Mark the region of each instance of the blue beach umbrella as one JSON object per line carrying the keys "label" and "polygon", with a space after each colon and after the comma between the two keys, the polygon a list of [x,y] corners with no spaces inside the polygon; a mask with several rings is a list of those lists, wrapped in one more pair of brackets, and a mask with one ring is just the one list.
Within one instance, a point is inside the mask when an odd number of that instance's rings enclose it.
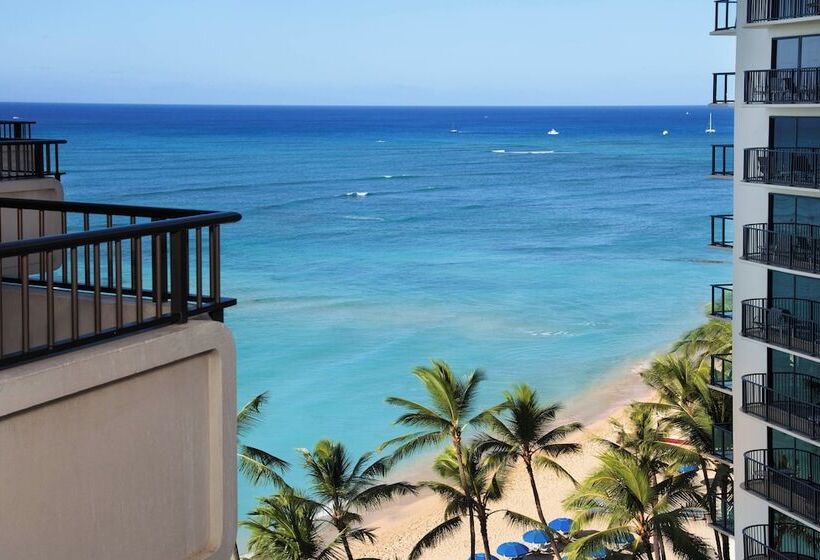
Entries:
{"label": "blue beach umbrella", "polygon": [[697,471],[699,467],[696,465],[683,465],[677,470],[681,474],[689,474]]}
{"label": "blue beach umbrella", "polygon": [[519,558],[529,553],[530,552],[529,548],[522,544],[517,542],[507,542],[498,546],[497,553],[508,558]]}
{"label": "blue beach umbrella", "polygon": [[596,549],[591,553],[591,557],[594,559],[599,560],[606,558],[609,552],[605,549]]}
{"label": "blue beach umbrella", "polygon": [[[485,554],[483,553],[476,553],[472,558],[472,560],[481,560],[485,560]],[[491,560],[500,560],[495,556],[491,556]],[[469,557],[468,560],[471,560]]]}
{"label": "blue beach umbrella", "polygon": [[553,520],[548,524],[549,528],[555,531],[563,533],[569,533],[573,524],[573,520],[568,518],[558,518]]}
{"label": "blue beach umbrella", "polygon": [[545,544],[550,541],[549,537],[544,531],[540,530],[531,530],[523,534],[523,540],[528,543],[535,544]]}

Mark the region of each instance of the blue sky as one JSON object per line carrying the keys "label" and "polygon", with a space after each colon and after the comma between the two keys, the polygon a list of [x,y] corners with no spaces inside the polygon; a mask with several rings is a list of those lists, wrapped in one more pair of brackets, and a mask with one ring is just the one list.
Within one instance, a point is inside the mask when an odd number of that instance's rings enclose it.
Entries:
{"label": "blue sky", "polygon": [[711,72],[733,68],[734,39],[707,35],[713,24],[713,3],[708,0],[195,0],[39,0],[7,3],[3,8],[6,25],[0,39],[3,101],[114,102],[133,103],[473,105],[590,105],[703,104],[711,94]]}

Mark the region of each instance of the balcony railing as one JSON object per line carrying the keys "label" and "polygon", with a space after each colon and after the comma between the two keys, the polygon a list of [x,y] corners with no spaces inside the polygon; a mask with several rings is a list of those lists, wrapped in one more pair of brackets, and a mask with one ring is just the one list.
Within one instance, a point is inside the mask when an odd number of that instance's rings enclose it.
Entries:
{"label": "balcony railing", "polygon": [[52,177],[59,179],[62,174],[59,164],[59,145],[66,144],[66,140],[13,139],[8,140],[0,140],[0,180]]}
{"label": "balcony railing", "polygon": [[711,524],[726,533],[730,534],[734,534],[734,506],[733,499],[725,494],[717,493],[712,496],[710,507]]}
{"label": "balcony railing", "polygon": [[718,177],[730,177],[734,175],[734,163],[733,159],[734,151],[734,144],[717,144],[711,146],[712,156],[712,168],[711,175]]}
{"label": "balcony railing", "polygon": [[766,449],[750,451],[744,455],[745,473],[745,489],[758,495],[814,523],[820,520],[820,457],[812,453],[792,448]]}
{"label": "balcony railing", "polygon": [[731,319],[733,314],[733,291],[732,284],[713,284],[711,287],[711,302],[710,315],[717,318],[726,319]]}
{"label": "balcony railing", "polygon": [[735,102],[735,72],[724,72],[722,73],[713,73],[713,91],[712,104],[730,104]]}
{"label": "balcony railing", "polygon": [[731,354],[724,354],[720,355],[711,355],[710,381],[710,385],[717,388],[731,391],[733,386],[733,378]]}
{"label": "balcony railing", "polygon": [[745,72],[744,91],[745,102],[752,104],[789,104],[820,103],[820,68],[801,68],[795,69],[754,70]]}
{"label": "balcony railing", "polygon": [[3,275],[0,297],[0,367],[122,335],[171,323],[185,322],[189,316],[207,313],[220,321],[225,307],[235,304],[235,300],[222,297],[220,285],[220,225],[238,221],[240,214],[228,212],[211,212],[158,208],[17,199],[0,199],[0,221],[3,237],[0,243],[0,269]]}
{"label": "balcony railing", "polygon": [[[761,525],[751,526],[743,529],[744,553],[744,560],[817,560],[820,556],[820,533],[804,525],[800,525],[796,524],[779,524],[775,526]],[[776,534],[778,538],[773,538]]]}
{"label": "balcony railing", "polygon": [[820,150],[811,148],[794,148],[784,149],[762,148],[749,148],[744,151],[744,181],[749,182],[810,188],[820,188]]}
{"label": "balcony railing", "polygon": [[733,248],[733,214],[718,214],[710,216],[711,224],[711,240],[710,245],[715,247],[728,248]]}
{"label": "balcony railing", "polygon": [[720,460],[731,464],[734,457],[732,424],[714,424],[712,430],[712,448],[709,454],[714,457]]}
{"label": "balcony railing", "polygon": [[792,372],[753,374],[743,376],[742,403],[744,413],[758,417],[770,423],[793,431],[816,441],[820,441],[820,404],[820,378]]}
{"label": "balcony railing", "polygon": [[32,125],[36,124],[35,121],[27,121],[16,119],[10,119],[8,120],[0,119],[0,139],[31,139],[31,129]]}
{"label": "balcony railing", "polygon": [[746,337],[786,349],[820,357],[820,302],[810,300],[787,298],[773,298],[771,299],[751,299],[742,302],[742,335]]}
{"label": "balcony railing", "polygon": [[800,271],[820,274],[820,226],[808,224],[778,223],[774,224],[753,224],[745,225],[743,229],[743,258],[758,263]]}
{"label": "balcony railing", "polygon": [[747,9],[747,23],[756,23],[806,17],[816,16],[820,15],[820,2],[817,0],[748,0]]}
{"label": "balcony railing", "polygon": [[736,28],[737,14],[737,4],[736,0],[715,0],[715,13],[714,32],[728,31]]}

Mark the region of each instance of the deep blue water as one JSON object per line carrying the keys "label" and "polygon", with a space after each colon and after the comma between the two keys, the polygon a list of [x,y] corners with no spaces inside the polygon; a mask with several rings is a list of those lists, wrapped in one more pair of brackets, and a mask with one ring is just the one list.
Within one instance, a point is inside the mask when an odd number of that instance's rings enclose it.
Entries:
{"label": "deep blue water", "polygon": [[[420,396],[409,370],[435,356],[448,360],[459,370],[482,366],[490,376],[483,398],[489,403],[512,381],[530,381],[550,398],[562,399],[597,382],[614,369],[664,346],[702,320],[711,282],[730,281],[729,254],[708,247],[709,214],[731,210],[731,182],[709,179],[709,144],[731,142],[731,111],[714,111],[716,137],[705,136],[708,107],[584,108],[303,108],[46,105],[0,104],[0,114],[38,119],[37,136],[69,139],[61,154],[68,199],[240,211],[244,220],[223,230],[223,291],[241,302],[226,315],[238,343],[240,401],[266,389],[272,394],[265,423],[248,438],[255,444],[294,460],[293,448],[309,446],[320,437],[340,438],[360,452],[394,434],[389,422],[397,413],[382,402],[386,395]],[[250,510],[256,490],[240,481],[240,513]],[[553,126],[561,136],[545,134]]]}

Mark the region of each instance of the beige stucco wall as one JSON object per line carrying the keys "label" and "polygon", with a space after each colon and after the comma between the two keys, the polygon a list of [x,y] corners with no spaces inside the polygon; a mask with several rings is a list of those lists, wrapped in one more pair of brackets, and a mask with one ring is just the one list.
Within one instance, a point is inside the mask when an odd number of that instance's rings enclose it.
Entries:
{"label": "beige stucco wall", "polygon": [[146,560],[229,559],[236,529],[235,388],[235,351],[230,333],[223,324],[204,319],[138,334],[0,371],[0,558],[36,560],[87,560],[91,559]]}

